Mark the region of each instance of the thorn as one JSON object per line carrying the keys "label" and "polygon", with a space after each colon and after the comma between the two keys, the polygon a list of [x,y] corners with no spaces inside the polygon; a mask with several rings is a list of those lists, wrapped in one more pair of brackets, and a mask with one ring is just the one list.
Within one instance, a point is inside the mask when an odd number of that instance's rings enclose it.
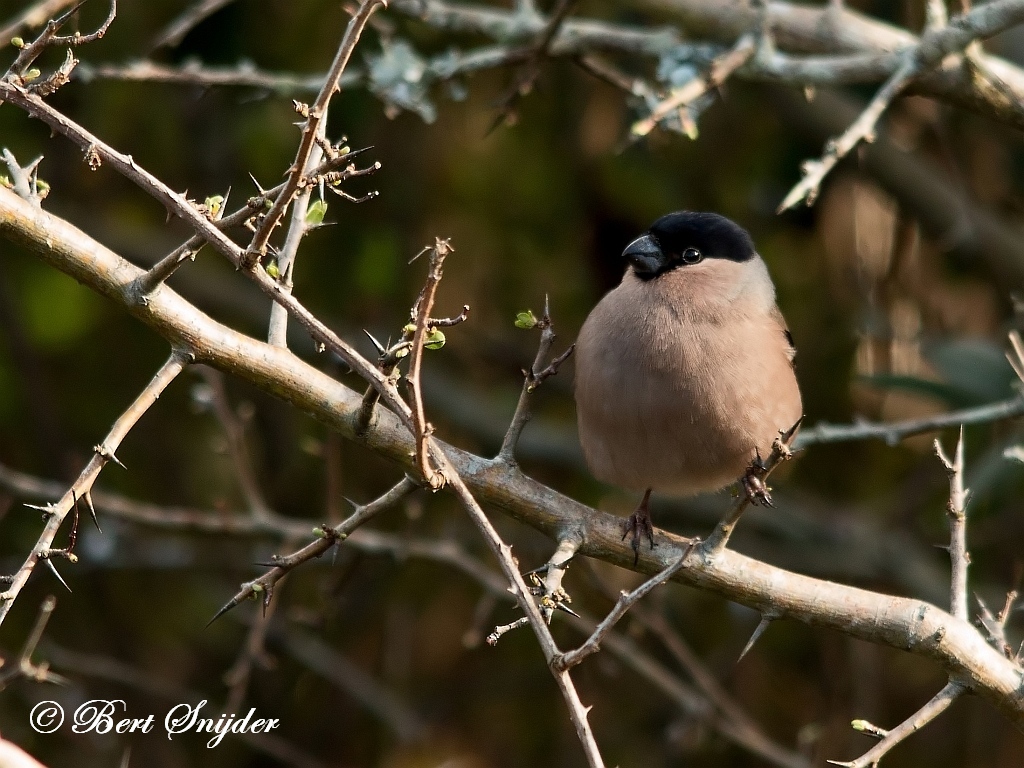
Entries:
{"label": "thorn", "polygon": [[763,613],[761,619],[747,643],[737,658],[737,663],[742,660],[764,633],[772,621],[777,617],[772,613]]}
{"label": "thorn", "polygon": [[223,607],[219,609],[206,625],[205,628],[207,628],[219,618],[230,610],[238,605],[244,600],[248,599],[253,593],[252,584],[245,584],[240,593],[236,595],[230,600]]}
{"label": "thorn", "polygon": [[385,347],[367,330],[363,329],[364,334],[367,336],[374,345],[380,355],[384,355],[387,351]]}
{"label": "thorn", "polygon": [[576,618],[580,618],[580,615],[571,609],[567,607],[564,603],[560,602],[556,602],[555,605],[556,609],[561,610],[567,613]]}
{"label": "thorn", "polygon": [[249,176],[261,196],[265,196],[266,192],[255,178],[252,173],[248,173]]}
{"label": "thorn", "polygon": [[53,514],[53,504],[47,504],[44,506],[31,504],[29,503],[25,503],[22,505],[28,508],[37,510],[45,513],[51,515]]}
{"label": "thorn", "polygon": [[52,572],[65,588],[66,588],[70,594],[72,591],[66,582],[56,569],[49,557],[43,558],[43,560],[49,567]]}
{"label": "thorn", "polygon": [[104,445],[100,444],[95,446],[94,447],[94,451],[105,460],[112,461],[127,471],[127,468],[116,456],[113,452]]}
{"label": "thorn", "polygon": [[97,514],[91,496],[91,490],[87,490],[83,497],[86,502],[91,517],[98,531],[102,533],[98,520]]}

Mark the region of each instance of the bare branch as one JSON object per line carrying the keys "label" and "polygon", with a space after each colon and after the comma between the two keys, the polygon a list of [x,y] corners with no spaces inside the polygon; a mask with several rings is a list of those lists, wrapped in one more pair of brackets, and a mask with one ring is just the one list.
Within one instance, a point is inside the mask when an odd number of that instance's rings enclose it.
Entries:
{"label": "bare branch", "polygon": [[968,604],[967,575],[970,559],[966,546],[966,507],[968,499],[968,492],[963,483],[964,465],[963,438],[964,438],[962,426],[953,459],[951,461],[944,452],[938,438],[933,443],[934,451],[946,470],[950,487],[947,509],[951,534],[949,552],[951,563],[951,578],[950,611],[956,618],[968,620]]}
{"label": "bare branch", "polygon": [[235,0],[198,0],[170,23],[157,37],[152,44],[153,48],[177,46],[193,28],[222,8]]}
{"label": "bare branch", "polygon": [[[31,253],[113,301],[173,343],[194,343],[199,360],[241,377],[307,412],[373,452],[410,468],[414,444],[403,416],[379,408],[377,424],[362,434],[355,430],[362,397],[289,353],[244,336],[202,314],[169,289],[158,291],[144,309],[126,299],[124,288],[142,272],[65,221],[31,206],[8,190],[0,188],[0,235],[24,245]],[[674,579],[720,595],[760,611],[772,608],[781,617],[794,618],[871,642],[898,647],[935,662],[994,705],[1012,722],[1024,725],[1024,699],[1020,695],[1021,668],[991,646],[972,625],[922,601],[879,594],[789,572],[725,549],[710,560],[692,557]],[[494,463],[435,440],[431,441],[483,502],[502,508],[516,518],[559,541],[576,531],[581,537],[580,553],[631,569],[633,550],[621,541],[621,518],[589,508],[525,476],[514,467],[495,468]],[[664,554],[674,547],[682,550],[690,541],[661,531],[658,536],[673,545],[642,553],[636,570],[652,575],[669,565]]]}
{"label": "bare branch", "polygon": [[49,558],[53,541],[65,517],[77,507],[77,500],[89,492],[103,467],[114,458],[114,453],[132,428],[182,370],[191,354],[176,348],[169,358],[130,406],[119,416],[102,442],[95,447],[93,456],[72,485],[57,503],[47,506],[45,526],[36,544],[24,563],[10,581],[8,589],[0,595],[0,624],[4,620],[38,562],[42,561],[52,566]]}
{"label": "bare branch", "polygon": [[[516,465],[515,452],[525,426],[532,417],[530,406],[533,392],[549,377],[557,374],[560,367],[573,353],[576,344],[571,345],[561,354],[549,360],[551,349],[556,338],[550,314],[549,298],[545,295],[544,315],[532,325],[541,330],[541,337],[535,359],[529,370],[524,372],[524,382],[514,414],[495,460],[510,465]],[[532,322],[532,313],[526,313]]]}
{"label": "bare branch", "polygon": [[951,20],[950,24],[927,30],[919,44],[904,54],[901,65],[886,82],[858,118],[841,136],[827,144],[825,153],[820,160],[808,161],[804,164],[804,177],[789,193],[778,208],[778,212],[790,209],[802,201],[813,204],[822,182],[831,169],[861,141],[873,141],[878,120],[894,99],[903,92],[915,78],[940,64],[947,55],[964,51],[972,42],[988,37],[1024,21],[1024,2],[1020,0],[997,0]]}
{"label": "bare branch", "polygon": [[829,764],[851,768],[876,768],[881,758],[895,746],[926,725],[947,709],[949,705],[963,694],[965,689],[958,683],[950,682],[918,711],[895,728],[889,731],[875,728],[864,721],[853,721],[858,730],[875,731],[882,735],[880,741],[870,750],[854,761],[844,762],[828,760]]}
{"label": "bare branch", "polygon": [[[703,558],[714,558],[724,550],[733,531],[741,516],[751,502],[751,494],[741,487],[741,497],[732,510],[720,521],[711,534],[703,543],[700,548]],[[770,507],[770,498],[767,494],[767,488],[764,483],[770,473],[780,464],[792,456],[791,444],[801,424],[802,418],[786,431],[780,431],[772,446],[772,452],[765,461],[758,460],[748,473],[754,472],[754,478],[759,484],[766,498],[766,502]]]}
{"label": "bare branch", "polygon": [[557,670],[562,671],[567,670],[580,663],[588,656],[600,650],[600,643],[617,623],[622,619],[632,606],[656,587],[666,582],[680,569],[684,566],[686,559],[696,542],[692,541],[675,562],[630,592],[622,591],[614,607],[596,628],[589,638],[577,648],[555,657],[550,664]]}
{"label": "bare branch", "polygon": [[837,425],[821,422],[810,428],[802,429],[793,442],[793,450],[801,450],[811,445],[872,439],[881,439],[891,446],[910,436],[936,431],[959,425],[963,426],[988,423],[1016,418],[1024,415],[1024,397],[1015,397],[1008,400],[918,419],[886,423],[859,421],[849,425]]}
{"label": "bare branch", "polygon": [[756,41],[754,35],[745,35],[736,42],[734,47],[714,60],[706,74],[696,77],[681,87],[673,89],[669,95],[655,106],[648,117],[633,124],[631,131],[632,136],[639,138],[647,135],[666,117],[692,103],[701,96],[721,86],[730,75],[749,61],[756,51]]}
{"label": "bare branch", "polygon": [[437,238],[430,252],[427,278],[413,309],[412,322],[414,328],[411,344],[409,370],[406,378],[411,397],[416,450],[415,457],[418,470],[431,489],[436,490],[444,486],[446,479],[442,467],[431,467],[428,448],[432,427],[427,423],[423,405],[420,378],[422,357],[430,327],[429,322],[438,286],[443,275],[444,260],[453,250],[449,241]]}
{"label": "bare branch", "polygon": [[305,121],[298,149],[283,190],[277,196],[272,207],[260,223],[246,252],[246,262],[253,263],[263,256],[271,235],[300,186],[320,128],[320,123],[325,120],[331,98],[339,88],[339,82],[363,30],[374,12],[385,4],[385,0],[363,0],[347,27],[324,83],[312,106],[303,109]]}

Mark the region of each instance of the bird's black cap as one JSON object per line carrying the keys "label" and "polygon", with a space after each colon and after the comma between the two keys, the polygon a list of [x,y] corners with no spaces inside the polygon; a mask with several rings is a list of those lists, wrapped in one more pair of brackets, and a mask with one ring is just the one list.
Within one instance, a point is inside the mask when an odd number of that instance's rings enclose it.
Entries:
{"label": "bird's black cap", "polygon": [[755,257],[755,247],[748,232],[727,218],[714,213],[682,211],[665,215],[654,222],[646,232],[627,246],[623,255],[633,266],[638,277],[644,280],[652,279],[672,269],[701,261],[707,257],[743,262]]}

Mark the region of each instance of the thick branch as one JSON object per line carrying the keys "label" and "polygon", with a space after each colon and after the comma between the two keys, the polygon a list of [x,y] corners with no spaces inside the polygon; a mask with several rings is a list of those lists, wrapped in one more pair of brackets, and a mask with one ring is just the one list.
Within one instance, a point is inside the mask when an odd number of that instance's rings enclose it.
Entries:
{"label": "thick branch", "polygon": [[[199,360],[245,379],[338,430],[344,436],[408,468],[414,444],[409,430],[396,415],[381,409],[377,423],[360,438],[355,431],[361,396],[288,352],[244,336],[212,320],[165,286],[145,307],[126,300],[125,288],[142,272],[63,220],[33,207],[6,189],[0,189],[0,236],[17,241],[45,261],[115,302],[173,343],[191,343]],[[1024,729],[1024,681],[1020,667],[991,647],[972,625],[922,601],[884,595],[791,573],[726,549],[711,560],[691,557],[674,580],[717,593],[749,607],[833,629],[867,641],[904,649],[937,662],[949,673],[997,706],[1013,722]],[[581,542],[580,553],[632,569],[633,551],[621,539],[621,519],[585,506],[525,476],[516,468],[482,458],[440,443],[448,462],[464,479],[467,487],[483,502],[504,508],[509,514],[559,541],[576,536]],[[636,570],[652,575],[671,563],[673,553],[686,548],[688,541],[661,531],[658,537],[673,545],[642,553]]]}

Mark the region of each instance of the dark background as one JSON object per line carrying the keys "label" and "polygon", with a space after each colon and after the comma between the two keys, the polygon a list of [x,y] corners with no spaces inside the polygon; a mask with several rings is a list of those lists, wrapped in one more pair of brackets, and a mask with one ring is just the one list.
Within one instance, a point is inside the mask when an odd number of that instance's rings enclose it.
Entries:
{"label": "dark background", "polygon": [[[383,163],[381,172],[346,186],[353,195],[379,189],[378,199],[357,205],[330,197],[327,226],[304,240],[295,271],[295,292],[305,304],[366,354],[372,351],[360,329],[396,338],[422,281],[424,264],[406,261],[437,235],[453,239],[436,312],[472,306],[471,321],[447,332],[448,344],[425,360],[428,413],[442,438],[479,454],[496,452],[538,338],[513,326],[516,313],[550,299],[561,352],[598,298],[621,276],[620,252],[654,217],[681,208],[718,211],[748,227],[769,267],[796,343],[807,422],[910,418],[1011,397],[1015,380],[1002,354],[1024,268],[1008,268],[970,222],[981,211],[1012,236],[1021,231],[1023,158],[1018,131],[929,101],[907,98],[890,110],[879,144],[840,165],[813,208],[777,216],[773,211],[809,159],[853,118],[872,88],[820,94],[808,104],[798,90],[734,81],[700,117],[697,140],[663,132],[632,146],[623,141],[637,113],[623,94],[563,61],[547,62],[535,91],[520,103],[518,123],[487,133],[510,72],[485,72],[465,81],[467,99],[457,102],[435,87],[436,121],[405,111],[389,119],[380,100],[357,86],[334,99],[327,131]],[[282,586],[268,649],[275,664],[255,673],[245,701],[261,715],[282,719],[281,737],[330,766],[576,766],[584,763],[559,695],[527,629],[505,636],[496,648],[465,642],[466,631],[512,620],[515,612],[502,603],[482,623],[473,619],[482,588],[453,568],[417,559],[367,555],[342,547],[336,561],[302,567]],[[102,518],[102,537],[83,520],[78,565],[58,564],[73,594],[39,568],[0,633],[5,656],[16,653],[47,593],[60,601],[39,654],[74,683],[61,691],[23,680],[0,695],[0,730],[53,768],[115,766],[131,743],[131,766],[254,766],[287,764],[231,739],[211,752],[196,738],[35,735],[27,711],[40,699],[124,698],[130,716],[161,715],[188,692],[222,705],[225,672],[235,660],[257,608],[247,604],[205,630],[208,620],[268,555],[297,544],[174,535]],[[169,353],[164,341],[106,301],[4,241],[0,246],[0,463],[66,483]],[[777,508],[743,522],[735,547],[800,572],[948,605],[946,478],[924,435],[891,448],[877,441],[810,448],[775,480]],[[735,661],[758,618],[751,610],[673,585],[650,598],[769,736],[815,759],[851,759],[871,744],[848,727],[855,716],[890,728],[930,698],[945,681],[932,662],[791,622],[778,622],[740,664]],[[299,132],[288,93],[77,79],[52,98],[52,103],[173,187],[201,199],[230,189],[236,206],[254,189],[248,175],[271,187],[293,159]],[[398,468],[327,435],[322,426],[241,382],[229,381],[263,490],[275,511],[318,523],[347,509],[340,496],[367,501],[402,477]],[[221,428],[204,403],[203,379],[186,371],[132,431],[99,485],[139,500],[232,513],[243,506]],[[45,153],[40,174],[53,188],[44,205],[137,264],[149,265],[188,236],[152,199],[108,168],[90,172],[78,149],[10,105],[0,106],[0,142],[24,162]],[[608,765],[762,766],[605,652],[574,672]],[[155,60],[230,65],[249,59],[261,69],[309,74],[326,71],[347,19],[339,3],[250,0],[228,5]],[[1023,471],[1001,453],[1021,439],[1019,423],[967,429],[971,589],[998,608],[1021,566]],[[541,388],[524,442],[523,464],[533,476],[591,505],[626,513],[637,500],[590,478],[575,444],[570,365]],[[1024,759],[1024,739],[984,702],[968,699],[884,759],[887,768],[1017,767]],[[219,256],[206,250],[170,283],[205,311],[244,332],[265,337],[269,303]],[[288,633],[317,637],[399,700],[425,728],[404,743],[380,717],[294,657],[280,640]],[[402,535],[451,539],[492,565],[483,544],[452,498],[421,493],[372,525]],[[179,1],[123,2],[108,37],[77,52],[88,65],[144,57],[150,40],[184,7]],[[426,54],[485,41],[434,31],[391,11],[355,50],[354,67],[393,34]],[[40,532],[38,515],[0,487],[0,572],[15,571]],[[679,533],[706,532],[730,502],[726,493],[687,504],[656,500],[655,522]],[[566,582],[578,605],[596,616],[611,606],[593,579],[617,589],[637,582],[633,575],[595,562],[570,572]],[[553,543],[495,513],[494,518],[526,568],[546,561]],[[865,13],[917,29],[920,3],[863,2]],[[576,14],[637,23],[659,20],[610,2],[580,2]],[[628,619],[623,628],[652,656],[672,665],[659,645]],[[117,683],[97,673],[96,657],[116,660],[133,673]],[[944,209],[921,201],[933,185],[949,191],[957,206]],[[92,29],[107,10],[96,0],[82,10],[81,29]],[[556,618],[554,634],[566,648],[582,638]],[[293,332],[291,348],[313,359],[309,338]],[[654,64],[637,60],[623,64],[648,75]],[[989,46],[1014,57],[1014,39]],[[24,5],[3,0],[0,20]],[[341,486],[329,493],[327,463]]]}

